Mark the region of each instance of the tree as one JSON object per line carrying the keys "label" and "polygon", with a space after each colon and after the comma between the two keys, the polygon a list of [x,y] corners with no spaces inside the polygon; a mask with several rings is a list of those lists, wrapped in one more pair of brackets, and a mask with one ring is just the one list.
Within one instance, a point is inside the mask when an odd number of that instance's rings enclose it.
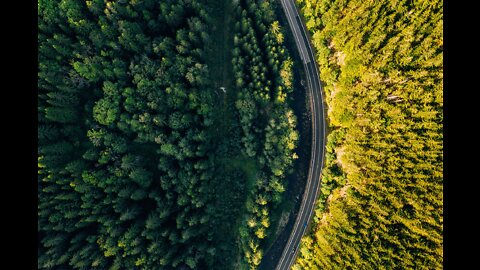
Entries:
{"label": "tree", "polygon": [[98,101],[95,104],[94,109],[93,107],[94,119],[100,123],[100,124],[108,126],[112,124],[118,119],[119,115],[119,102],[113,100],[109,98],[103,98]]}
{"label": "tree", "polygon": [[47,107],[45,110],[45,114],[46,118],[54,122],[63,123],[63,124],[76,122],[78,119],[78,114],[76,110],[72,108],[60,107]]}

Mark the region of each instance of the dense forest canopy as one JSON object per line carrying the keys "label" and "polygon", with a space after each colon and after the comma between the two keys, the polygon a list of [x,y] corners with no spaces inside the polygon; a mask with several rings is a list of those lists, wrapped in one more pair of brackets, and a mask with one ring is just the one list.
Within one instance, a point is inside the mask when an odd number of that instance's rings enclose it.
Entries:
{"label": "dense forest canopy", "polygon": [[291,61],[283,44],[283,34],[273,11],[274,2],[247,0],[231,2],[236,21],[231,30],[232,39],[231,58],[228,63],[232,72],[232,87],[226,95],[216,88],[216,78],[210,65],[215,31],[214,2],[203,0],[184,0],[166,1],[144,0],[118,1],[38,0],[39,33],[38,100],[38,195],[39,269],[233,269],[242,265],[254,270],[262,258],[262,241],[270,232],[269,212],[279,204],[285,189],[284,180],[296,156],[294,150],[298,139],[295,116],[290,108],[288,95],[292,90]]}
{"label": "dense forest canopy", "polygon": [[314,231],[302,239],[300,255],[292,269],[442,269],[443,257],[443,166],[442,161],[443,139],[442,128],[443,112],[443,47],[443,4],[442,0],[426,1],[298,0],[315,48],[325,92],[331,132],[328,136],[325,168],[322,174],[322,188],[316,212]]}

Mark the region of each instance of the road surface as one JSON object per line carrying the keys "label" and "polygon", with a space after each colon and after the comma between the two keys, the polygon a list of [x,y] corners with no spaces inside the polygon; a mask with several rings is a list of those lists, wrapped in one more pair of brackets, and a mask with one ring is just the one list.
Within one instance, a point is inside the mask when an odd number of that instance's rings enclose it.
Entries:
{"label": "road surface", "polygon": [[322,89],[319,78],[319,71],[315,59],[312,48],[309,42],[307,33],[298,13],[294,0],[280,0],[288,21],[290,27],[305,70],[307,81],[307,87],[310,94],[310,102],[312,117],[312,147],[310,165],[307,181],[299,212],[289,238],[275,270],[286,270],[290,268],[294,261],[298,252],[300,241],[307,228],[313,213],[316,199],[318,195],[320,180],[320,175],[323,165],[325,142],[325,121]]}

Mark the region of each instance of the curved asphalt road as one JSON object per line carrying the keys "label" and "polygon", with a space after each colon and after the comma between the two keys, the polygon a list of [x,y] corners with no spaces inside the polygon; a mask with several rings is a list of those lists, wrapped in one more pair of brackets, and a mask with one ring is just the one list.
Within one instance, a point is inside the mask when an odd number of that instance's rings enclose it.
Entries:
{"label": "curved asphalt road", "polygon": [[310,92],[310,101],[312,116],[312,148],[310,165],[307,182],[302,200],[301,206],[291,233],[280,259],[275,270],[286,270],[290,268],[296,257],[301,238],[305,232],[314,210],[315,202],[318,194],[320,182],[320,175],[323,165],[325,142],[325,123],[322,90],[319,78],[319,72],[316,64],[314,55],[304,26],[300,18],[293,0],[280,0],[284,11],[291,29],[305,69],[307,79],[308,89]]}

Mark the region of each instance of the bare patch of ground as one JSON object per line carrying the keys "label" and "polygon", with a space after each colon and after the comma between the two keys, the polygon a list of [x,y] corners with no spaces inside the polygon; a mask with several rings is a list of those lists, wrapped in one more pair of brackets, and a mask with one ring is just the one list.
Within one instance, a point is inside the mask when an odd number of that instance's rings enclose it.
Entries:
{"label": "bare patch of ground", "polygon": [[341,198],[342,196],[342,198],[346,196],[346,192],[350,187],[352,185],[348,184],[346,185],[340,189],[339,194]]}
{"label": "bare patch of ground", "polygon": [[337,161],[336,159],[338,166],[339,164],[339,167],[343,169],[344,167],[343,163],[342,162],[342,158],[345,153],[345,150],[343,146],[341,147],[339,147],[335,149],[335,154],[336,152]]}
{"label": "bare patch of ground", "polygon": [[336,83],[333,83],[332,87],[332,91],[329,91],[328,94],[327,99],[328,97],[327,108],[328,106],[327,111],[328,109],[327,113],[330,115],[333,109],[332,102],[337,92],[339,91]]}
{"label": "bare patch of ground", "polygon": [[283,212],[277,226],[275,233],[275,237],[279,237],[278,236],[282,231],[284,227],[285,227],[288,222],[289,218],[291,212],[287,211],[288,212]]}
{"label": "bare patch of ground", "polygon": [[339,50],[335,47],[335,45],[331,39],[328,43],[328,47],[333,53],[333,58],[334,58],[337,65],[341,66],[341,67],[345,65],[345,61],[346,55],[343,51]]}
{"label": "bare patch of ground", "polygon": [[340,51],[336,51],[334,55],[335,59],[336,59],[336,63],[340,66],[344,66],[345,65],[345,61],[346,55],[344,52]]}

